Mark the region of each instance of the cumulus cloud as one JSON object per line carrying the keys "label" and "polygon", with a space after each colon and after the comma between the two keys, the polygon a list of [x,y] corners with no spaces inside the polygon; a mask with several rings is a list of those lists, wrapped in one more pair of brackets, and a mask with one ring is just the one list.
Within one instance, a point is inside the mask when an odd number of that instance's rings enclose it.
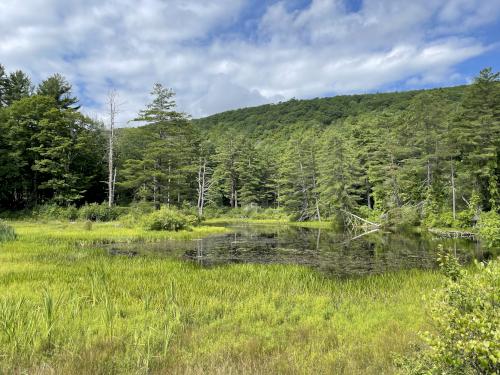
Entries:
{"label": "cumulus cloud", "polygon": [[261,104],[295,97],[303,98],[334,94],[372,91],[393,85],[420,86],[461,82],[466,80],[456,68],[458,64],[484,53],[494,47],[476,36],[477,30],[497,22],[500,14],[500,1],[462,0],[417,0],[410,2],[395,0],[365,0],[357,11],[350,10],[347,0],[314,0],[299,9],[289,1],[267,1],[261,13],[248,12],[255,4],[250,0],[220,0],[213,2],[198,0],[85,0],[66,1],[60,0],[3,0],[0,4],[0,62],[12,70],[20,68],[29,72],[36,82],[55,72],[62,72],[72,82],[87,111],[103,116],[107,92],[112,88],[118,89],[123,104],[121,118],[123,124],[148,102],[148,94],[154,82],[161,82],[177,91],[180,109],[195,116],[202,116],[228,109]]}

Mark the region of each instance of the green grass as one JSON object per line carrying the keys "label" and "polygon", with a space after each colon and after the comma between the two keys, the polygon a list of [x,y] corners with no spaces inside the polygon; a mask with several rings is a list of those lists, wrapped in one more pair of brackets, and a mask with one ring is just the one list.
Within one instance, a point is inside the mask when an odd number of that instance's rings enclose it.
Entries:
{"label": "green grass", "polygon": [[256,219],[242,218],[222,217],[217,218],[213,218],[205,220],[204,223],[214,225],[218,224],[237,223],[260,224],[268,224],[285,225],[303,227],[320,229],[327,229],[331,228],[334,224],[330,221],[304,221],[300,222],[296,221],[290,221],[286,219]]}
{"label": "green grass", "polygon": [[394,372],[392,361],[393,353],[405,354],[418,341],[417,332],[428,325],[422,295],[431,293],[441,282],[441,276],[433,272],[411,271],[347,280],[331,279],[304,267],[284,265],[235,265],[205,269],[190,263],[154,257],[110,257],[98,241],[153,241],[165,238],[193,238],[226,230],[218,227],[201,227],[192,231],[174,233],[150,232],[122,227],[117,224],[93,224],[91,231],[82,224],[12,222],[19,239],[0,244],[0,373],[28,373],[97,374],[124,373],[221,374],[242,373],[249,374],[290,373],[386,374]]}

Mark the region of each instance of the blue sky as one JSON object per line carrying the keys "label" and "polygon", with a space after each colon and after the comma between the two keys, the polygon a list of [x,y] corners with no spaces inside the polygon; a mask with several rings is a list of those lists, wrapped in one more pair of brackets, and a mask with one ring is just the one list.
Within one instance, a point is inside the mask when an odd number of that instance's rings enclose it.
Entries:
{"label": "blue sky", "polygon": [[196,118],[229,109],[299,98],[309,98],[344,94],[403,90],[454,85],[470,82],[480,69],[489,65],[500,71],[500,0],[286,0],[109,0],[1,0],[0,5],[0,61],[8,70],[23,69],[37,82],[53,73],[63,73],[72,83],[86,113],[105,119],[106,96],[110,89],[116,89],[120,95],[121,109],[120,122],[125,125],[149,100],[148,94],[154,82],[160,82],[176,91],[179,108]]}

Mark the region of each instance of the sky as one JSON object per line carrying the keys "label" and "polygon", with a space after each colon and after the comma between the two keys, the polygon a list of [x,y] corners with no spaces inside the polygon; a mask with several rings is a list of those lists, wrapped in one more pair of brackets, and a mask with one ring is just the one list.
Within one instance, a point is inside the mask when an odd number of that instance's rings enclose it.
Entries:
{"label": "sky", "polygon": [[28,73],[36,84],[53,73],[62,73],[73,85],[74,93],[79,97],[84,111],[89,115],[106,120],[106,97],[112,88],[118,92],[120,108],[119,123],[124,127],[150,100],[149,94],[154,83],[159,82],[175,91],[178,109],[196,118],[231,109],[289,100],[349,94],[394,91],[456,85],[470,82],[480,69],[490,65],[495,71],[500,70],[500,0],[213,0],[0,0],[0,62],[9,71],[20,69]]}

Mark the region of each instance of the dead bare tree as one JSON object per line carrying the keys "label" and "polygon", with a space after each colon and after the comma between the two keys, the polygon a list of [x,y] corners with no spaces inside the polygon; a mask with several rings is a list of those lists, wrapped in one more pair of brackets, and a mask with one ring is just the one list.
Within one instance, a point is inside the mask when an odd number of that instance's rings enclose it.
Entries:
{"label": "dead bare tree", "polygon": [[208,161],[206,157],[200,157],[199,162],[197,181],[198,185],[197,187],[198,199],[197,205],[198,211],[198,215],[200,218],[203,214],[203,209],[206,202],[206,198],[207,194],[211,187],[213,183],[211,176],[212,170],[208,165]]}
{"label": "dead bare tree", "polygon": [[114,165],[114,133],[116,116],[118,112],[116,100],[118,95],[116,90],[111,90],[108,95],[108,103],[110,123],[109,141],[108,164],[108,205],[109,207],[113,206],[114,202],[114,198],[116,177],[116,168]]}

